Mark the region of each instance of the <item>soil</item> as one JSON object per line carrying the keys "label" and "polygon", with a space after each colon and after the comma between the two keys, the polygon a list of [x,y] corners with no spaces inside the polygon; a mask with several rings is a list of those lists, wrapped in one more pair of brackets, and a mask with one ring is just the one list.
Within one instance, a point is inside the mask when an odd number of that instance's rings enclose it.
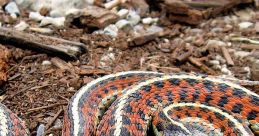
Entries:
{"label": "soil", "polygon": [[[73,41],[80,41],[80,38],[87,37],[89,44],[87,44],[88,51],[79,56],[78,60],[69,60],[62,58],[65,62],[67,68],[57,67],[53,62],[53,58],[60,57],[40,52],[18,48],[14,45],[3,45],[9,49],[11,56],[8,62],[9,68],[7,74],[8,80],[1,89],[2,95],[1,100],[4,104],[25,121],[32,135],[36,135],[36,131],[40,124],[48,124],[49,120],[54,117],[59,110],[66,107],[69,100],[77,91],[80,87],[95,79],[104,75],[121,71],[136,70],[161,71],[166,73],[183,72],[196,72],[200,73],[211,74],[196,66],[186,60],[177,61],[177,57],[188,51],[190,47],[194,48],[191,56],[197,59],[213,71],[214,75],[221,75],[222,71],[213,69],[211,65],[207,61],[214,59],[217,54],[223,55],[218,46],[208,48],[203,51],[207,44],[208,40],[212,39],[216,39],[220,41],[227,41],[228,36],[232,35],[250,37],[258,37],[254,28],[242,30],[238,30],[238,23],[232,23],[230,27],[226,27],[226,23],[223,19],[228,17],[222,15],[216,18],[208,20],[197,26],[189,26],[185,24],[170,23],[162,27],[172,31],[166,36],[162,37],[158,37],[154,40],[144,44],[131,47],[121,48],[121,44],[109,36],[89,34],[85,33],[84,29],[74,27],[63,29],[55,29],[53,36],[60,37]],[[235,77],[242,79],[250,79],[250,77],[246,78],[247,74],[243,67],[250,67],[254,63],[246,59],[242,59],[234,57],[234,52],[229,52],[234,62],[234,66],[228,67]],[[63,113],[61,113],[55,123],[51,125],[52,131],[48,132],[54,135],[61,135]],[[231,43],[234,44],[227,49],[239,50],[251,52],[252,50],[238,48],[243,43]],[[217,31],[212,32],[212,28],[223,28]],[[250,87],[254,91],[259,91],[258,87]],[[253,18],[249,21],[256,23],[256,18]],[[229,13],[229,18],[236,13]],[[46,61],[53,63],[49,65],[45,64]],[[177,34],[175,31],[177,26]],[[251,9],[255,12],[257,10]]]}

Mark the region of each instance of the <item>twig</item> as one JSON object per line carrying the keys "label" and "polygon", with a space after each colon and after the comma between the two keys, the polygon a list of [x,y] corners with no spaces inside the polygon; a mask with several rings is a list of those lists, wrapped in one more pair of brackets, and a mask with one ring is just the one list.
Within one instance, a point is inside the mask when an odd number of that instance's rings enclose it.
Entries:
{"label": "twig", "polygon": [[[55,115],[49,122],[48,124],[47,122],[45,129],[48,131],[44,132],[42,136],[45,136],[47,134],[50,127],[56,120],[61,113],[62,113],[63,109],[60,109]],[[51,130],[51,129],[50,128],[50,130]]]}
{"label": "twig", "polygon": [[59,97],[67,101],[68,103],[69,101],[69,99],[61,95],[58,95]]}
{"label": "twig", "polygon": [[10,96],[9,98],[12,98],[17,95],[25,91],[29,90],[32,86],[31,86],[24,88],[21,90]]}
{"label": "twig", "polygon": [[241,47],[239,48],[246,49],[255,50],[253,49],[259,50],[259,45],[245,44],[244,44],[240,46]]}
{"label": "twig", "polygon": [[36,55],[26,56],[21,60],[19,64],[15,65],[9,69],[8,69],[7,73],[11,71],[15,68],[20,66],[25,60],[39,58],[37,57],[46,56],[43,54],[38,54]]}
{"label": "twig", "polygon": [[205,65],[199,61],[192,57],[189,57],[188,60],[193,64],[198,67],[205,72],[206,72],[211,75],[215,75],[216,73],[216,72]]}
{"label": "twig", "polygon": [[68,102],[64,103],[59,103],[53,104],[46,106],[39,107],[30,109],[28,109],[28,113],[34,112],[37,111],[44,109],[55,107],[61,105],[66,105],[67,103]]}
{"label": "twig", "polygon": [[222,52],[224,57],[225,57],[226,60],[228,65],[233,66],[234,66],[234,63],[228,51],[225,47],[221,47]]}
{"label": "twig", "polygon": [[230,40],[234,42],[243,42],[248,43],[255,44],[259,45],[259,41],[250,39],[249,38],[239,37],[232,37]]}

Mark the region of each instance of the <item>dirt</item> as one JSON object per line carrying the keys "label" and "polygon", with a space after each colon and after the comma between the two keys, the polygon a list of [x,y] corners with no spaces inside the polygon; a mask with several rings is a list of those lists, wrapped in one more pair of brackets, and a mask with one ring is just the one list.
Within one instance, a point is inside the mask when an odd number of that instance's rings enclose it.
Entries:
{"label": "dirt", "polygon": [[[208,40],[212,39],[225,40],[228,35],[233,35],[251,37],[257,37],[256,33],[253,29],[239,30],[237,24],[233,24],[233,28],[227,28],[223,20],[224,16],[219,17],[203,22],[203,26],[190,26],[183,24],[177,24],[171,23],[163,27],[167,29],[172,30],[169,35],[155,39],[142,45],[132,47],[120,48],[122,45],[111,37],[103,35],[86,34],[84,29],[78,28],[70,28],[60,30],[56,29],[54,34],[55,36],[74,41],[81,41],[83,36],[84,43],[88,43],[87,45],[88,51],[80,56],[77,60],[65,60],[66,64],[70,69],[63,69],[53,64],[52,60],[56,56],[19,48],[13,45],[4,45],[9,49],[11,56],[8,62],[9,68],[7,75],[8,80],[2,88],[3,93],[1,101],[9,108],[25,121],[32,135],[36,135],[36,130],[40,124],[47,124],[52,117],[61,109],[67,106],[68,101],[76,92],[80,87],[95,79],[104,75],[121,71],[136,70],[161,71],[166,73],[183,72],[193,72],[206,73],[208,72],[194,65],[187,60],[177,61],[177,57],[186,52],[192,46],[194,50],[191,56],[194,57],[213,71],[218,75],[222,74],[221,71],[213,69],[208,60],[214,59],[217,54],[222,54],[218,46],[205,48]],[[236,59],[232,53],[229,53],[234,60],[235,65],[229,68],[237,78],[246,78],[247,73],[243,69],[244,66],[251,66],[253,63],[245,59]],[[56,123],[56,127],[51,133],[55,135],[61,135],[61,126]],[[231,49],[240,50],[239,46],[242,43],[232,43],[238,46],[230,46]],[[211,32],[211,28],[222,28],[223,30],[219,32]],[[174,30],[175,26],[179,27],[179,33],[176,35]],[[62,122],[63,115],[61,114],[57,119]],[[195,32],[195,28],[199,28],[203,32]],[[41,107],[53,105],[53,106],[46,109]],[[43,63],[47,61],[51,63],[49,66]],[[252,90],[258,90],[258,87],[251,87]],[[234,15],[231,12],[229,16]],[[36,110],[39,107],[43,109]],[[182,42],[179,38],[183,39]]]}

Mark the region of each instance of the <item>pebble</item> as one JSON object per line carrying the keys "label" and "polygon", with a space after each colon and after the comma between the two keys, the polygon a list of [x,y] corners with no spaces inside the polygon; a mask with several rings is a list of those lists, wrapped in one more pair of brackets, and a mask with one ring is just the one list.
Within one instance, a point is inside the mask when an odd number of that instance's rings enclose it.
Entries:
{"label": "pebble", "polygon": [[19,31],[23,31],[29,27],[29,26],[26,22],[22,21],[20,23],[14,26],[14,30],[15,29]]}
{"label": "pebble", "polygon": [[55,18],[49,17],[44,17],[41,21],[40,26],[52,25],[56,27],[64,27],[65,23],[65,17],[59,17]]}
{"label": "pebble", "polygon": [[126,18],[130,23],[130,24],[134,26],[138,24],[140,22],[141,18],[135,11],[130,11]]}
{"label": "pebble", "polygon": [[241,19],[239,20],[246,21],[252,20],[252,19],[255,15],[254,11],[248,8],[243,10],[238,10],[238,11],[234,13]]}
{"label": "pebble", "polygon": [[40,21],[45,17],[43,16],[38,12],[30,12],[29,14],[29,18],[32,20],[36,21]]}
{"label": "pebble", "polygon": [[120,21],[116,22],[116,24],[115,24],[118,29],[122,29],[126,27],[130,27],[130,24],[128,20],[122,19],[123,20],[118,20]]}
{"label": "pebble", "polygon": [[42,65],[51,65],[52,64],[51,61],[45,60],[42,62]]}
{"label": "pebble", "polygon": [[116,25],[110,24],[112,25],[107,25],[109,26],[105,27],[103,33],[107,35],[109,35],[115,38],[116,36],[117,38],[118,33],[118,29]]}
{"label": "pebble", "polygon": [[10,14],[13,14],[20,15],[20,11],[16,3],[12,1],[13,2],[8,3],[5,7],[5,11]]}
{"label": "pebble", "polygon": [[210,60],[209,63],[213,65],[220,65],[220,61],[216,60]]}
{"label": "pebble", "polygon": [[232,72],[228,69],[226,65],[223,65],[221,71],[222,73],[228,75],[232,75]]}
{"label": "pebble", "polygon": [[42,136],[43,135],[45,131],[45,127],[44,124],[40,124],[38,128],[37,127],[37,132],[36,136]]}
{"label": "pebble", "polygon": [[226,43],[218,40],[208,40],[207,45],[208,46],[227,46]]}
{"label": "pebble", "polygon": [[52,29],[48,28],[43,28],[33,27],[28,28],[32,31],[44,34],[52,34],[54,31]]}
{"label": "pebble", "polygon": [[259,22],[256,22],[255,27],[256,32],[259,33]]}
{"label": "pebble", "polygon": [[124,18],[129,14],[129,10],[127,9],[122,9],[118,11],[117,14],[120,18]]}
{"label": "pebble", "polygon": [[163,28],[156,25],[153,25],[149,27],[145,30],[149,33],[153,33],[162,32],[164,29]]}
{"label": "pebble", "polygon": [[218,33],[223,31],[223,28],[217,27],[216,28],[212,28],[211,31],[211,32]]}
{"label": "pebble", "polygon": [[238,24],[239,28],[242,29],[246,29],[253,26],[253,23],[249,22],[242,22]]}
{"label": "pebble", "polygon": [[215,59],[219,61],[221,65],[222,64],[226,64],[226,60],[220,55],[216,55]]}
{"label": "pebble", "polygon": [[235,53],[234,51],[234,56],[237,58],[242,59],[250,55],[252,53],[245,51],[236,51]]}

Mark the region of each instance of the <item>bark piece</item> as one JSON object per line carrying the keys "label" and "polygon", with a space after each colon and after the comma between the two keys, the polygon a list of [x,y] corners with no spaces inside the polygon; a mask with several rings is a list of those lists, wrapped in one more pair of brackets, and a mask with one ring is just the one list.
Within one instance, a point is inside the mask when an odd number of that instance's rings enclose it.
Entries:
{"label": "bark piece", "polygon": [[47,36],[38,34],[31,34],[14,30],[15,29],[4,28],[0,28],[0,43],[11,44],[17,47],[29,48],[56,55],[59,55],[63,57],[68,57],[75,58],[80,55],[80,54],[86,50],[86,47],[81,43],[69,41],[64,39]]}
{"label": "bark piece", "polygon": [[251,3],[251,0],[219,0],[215,1],[207,0],[165,0],[164,3],[165,8],[169,14],[169,18],[173,21],[178,21],[183,22],[194,25],[198,24],[202,21],[209,18],[210,17],[214,17],[219,14],[223,12],[232,8],[232,7],[242,3]]}
{"label": "bark piece", "polygon": [[87,6],[87,7],[81,10],[79,10],[68,15],[66,21],[67,19],[67,23],[70,23],[74,21],[79,20],[79,25],[84,26],[93,27],[102,28],[108,25],[116,22],[119,20],[119,16],[118,15],[114,13],[109,10],[100,7],[94,6]]}
{"label": "bark piece", "polygon": [[226,60],[228,65],[233,66],[234,66],[234,64],[233,60],[228,51],[225,47],[221,47],[222,52],[224,57],[225,57]]}
{"label": "bark piece", "polygon": [[217,73],[215,71],[211,69],[201,62],[196,59],[197,58],[189,57],[188,59],[191,63],[197,67],[198,67],[203,71],[211,75],[215,75]]}

